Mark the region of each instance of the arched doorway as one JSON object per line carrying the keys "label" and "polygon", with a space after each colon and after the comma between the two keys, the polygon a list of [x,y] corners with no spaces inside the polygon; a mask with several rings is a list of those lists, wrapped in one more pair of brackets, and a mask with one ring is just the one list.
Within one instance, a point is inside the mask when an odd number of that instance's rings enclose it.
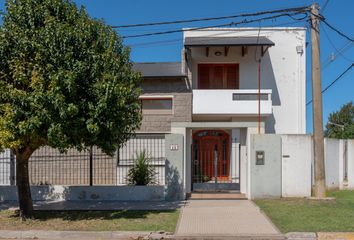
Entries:
{"label": "arched doorway", "polygon": [[201,130],[193,133],[192,161],[192,179],[193,183],[225,183],[229,182],[230,178],[230,135],[226,132],[222,130]]}

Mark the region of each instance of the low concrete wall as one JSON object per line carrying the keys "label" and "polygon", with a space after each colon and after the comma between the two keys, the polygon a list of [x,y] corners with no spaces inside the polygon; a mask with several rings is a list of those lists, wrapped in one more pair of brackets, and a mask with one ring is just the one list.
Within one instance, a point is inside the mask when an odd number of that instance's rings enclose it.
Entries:
{"label": "low concrete wall", "polygon": [[343,144],[341,140],[335,139],[331,139],[327,138],[326,137],[324,146],[325,154],[325,165],[326,185],[327,189],[331,190],[332,189],[338,189],[340,186],[340,182],[344,181],[342,180],[344,179],[340,179],[340,171],[344,170],[339,168],[342,166],[343,158]]}
{"label": "low concrete wall", "polygon": [[[277,150],[278,141],[269,135],[253,135],[251,143],[251,198],[264,197],[277,197],[276,189],[278,185],[277,180],[277,176],[281,173],[281,197],[306,197],[311,196],[311,189],[313,182],[313,143],[311,135],[297,135],[293,134],[273,135],[276,136],[281,136],[281,151]],[[324,145],[325,149],[325,164],[326,184],[327,190],[338,189],[345,189],[347,180],[348,189],[354,189],[354,140],[329,139],[325,139]],[[255,156],[254,155],[256,150],[264,150],[266,157],[266,164],[263,166],[254,166]],[[279,170],[276,155],[282,156],[281,165],[281,170]],[[345,179],[345,173],[347,173],[347,179]]]}
{"label": "low concrete wall", "polygon": [[312,139],[310,135],[281,135],[282,141],[282,197],[304,197],[311,196],[311,170],[312,150],[311,146],[312,142]]}
{"label": "low concrete wall", "polygon": [[[60,201],[64,200],[73,201],[85,200],[108,201],[160,201],[165,200],[164,193],[164,186],[72,186],[51,185],[47,186],[31,186],[32,199],[38,201],[43,201],[47,200],[52,201]],[[0,186],[0,201],[18,201],[16,186]]]}
{"label": "low concrete wall", "polygon": [[[251,135],[251,142],[250,175],[251,173],[250,182],[250,193],[249,195],[251,199],[260,198],[277,198],[281,197],[282,191],[281,185],[282,183],[281,171],[282,173],[281,164],[281,139],[280,135],[270,134],[262,134],[260,135]],[[258,165],[256,159],[256,151],[264,151],[264,164]]]}

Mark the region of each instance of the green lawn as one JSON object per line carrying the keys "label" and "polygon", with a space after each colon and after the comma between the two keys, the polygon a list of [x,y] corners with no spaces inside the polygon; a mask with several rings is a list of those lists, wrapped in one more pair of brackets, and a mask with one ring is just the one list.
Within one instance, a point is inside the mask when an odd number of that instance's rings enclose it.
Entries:
{"label": "green lawn", "polygon": [[354,191],[336,191],[328,193],[328,196],[335,197],[335,200],[329,201],[324,201],[304,199],[296,198],[269,200],[264,199],[260,200],[255,200],[255,202],[270,218],[273,222],[283,233],[296,231],[299,232],[303,231],[308,232],[343,232],[354,231]]}
{"label": "green lawn", "polygon": [[59,230],[104,231],[159,231],[174,232],[179,215],[179,210],[169,211],[135,211],[131,210],[127,211],[36,211],[35,216],[35,220],[28,220],[24,222],[21,221],[15,211],[5,210],[7,211],[0,211],[0,230]]}

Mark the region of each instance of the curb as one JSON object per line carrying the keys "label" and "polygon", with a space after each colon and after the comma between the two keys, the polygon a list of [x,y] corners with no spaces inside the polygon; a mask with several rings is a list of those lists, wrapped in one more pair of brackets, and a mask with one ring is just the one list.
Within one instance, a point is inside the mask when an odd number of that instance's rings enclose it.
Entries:
{"label": "curb", "polygon": [[31,230],[29,231],[0,231],[0,239],[46,239],[50,240],[65,239],[89,239],[87,240],[99,239],[149,239],[150,234],[158,234],[161,238],[167,235],[164,233],[138,232],[123,232],[105,231],[101,232],[87,231],[53,231]]}
{"label": "curb", "polygon": [[288,240],[317,240],[317,234],[313,232],[288,232],[290,233],[286,233],[285,235]]}
{"label": "curb", "polygon": [[19,231],[10,231],[0,230],[0,239],[44,239],[48,240],[69,239],[84,239],[90,240],[97,239],[104,240],[108,239],[127,240],[160,240],[164,239],[175,240],[200,240],[204,239],[209,240],[229,240],[233,239],[248,240],[285,240],[286,238],[283,234],[266,235],[235,235],[237,236],[227,235],[224,236],[220,235],[210,236],[200,235],[186,236],[178,235],[174,235],[170,233],[162,232],[140,232],[108,231],[99,232],[91,231],[45,231],[41,230]]}

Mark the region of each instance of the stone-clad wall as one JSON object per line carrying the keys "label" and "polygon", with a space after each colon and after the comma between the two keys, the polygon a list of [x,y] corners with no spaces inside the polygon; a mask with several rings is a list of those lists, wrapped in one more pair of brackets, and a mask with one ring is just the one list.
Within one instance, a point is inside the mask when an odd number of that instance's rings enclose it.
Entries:
{"label": "stone-clad wall", "polygon": [[169,78],[167,79],[144,79],[142,86],[143,92],[143,96],[173,96],[173,114],[168,114],[164,115],[158,114],[144,114],[141,127],[138,132],[170,132],[171,122],[188,122],[192,121],[192,95],[191,88],[188,81],[182,78]]}

